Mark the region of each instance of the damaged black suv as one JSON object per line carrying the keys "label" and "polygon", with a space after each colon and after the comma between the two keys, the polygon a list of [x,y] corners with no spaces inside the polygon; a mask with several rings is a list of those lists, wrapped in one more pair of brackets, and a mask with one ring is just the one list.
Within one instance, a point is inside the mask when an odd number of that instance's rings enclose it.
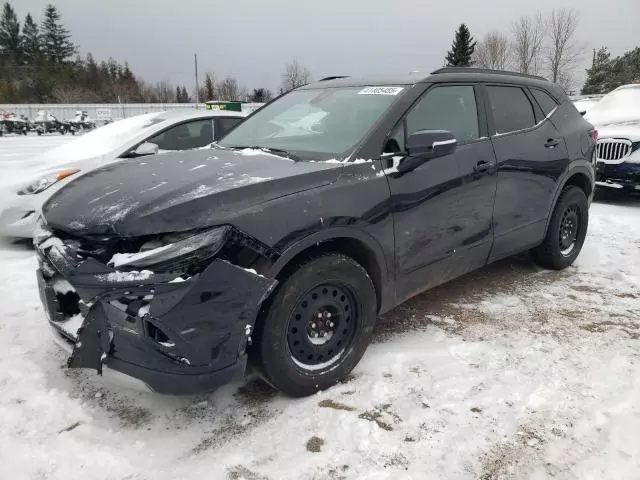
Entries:
{"label": "damaged black suv", "polygon": [[333,78],[300,88],[263,107],[211,148],[130,159],[81,175],[46,202],[34,240],[39,259],[38,279],[42,300],[57,338],[71,351],[68,367],[113,370],[132,376],[160,393],[191,393],[210,390],[244,373],[249,359],[272,386],[297,397],[331,386],[355,368],[368,346],[377,316],[419,292],[516,253],[531,250],[535,260],[544,267],[562,270],[576,260],[585,239],[594,184],[592,127],[580,115],[561,88],[540,78],[471,69],[442,69],[428,76],[413,75],[387,79]]}

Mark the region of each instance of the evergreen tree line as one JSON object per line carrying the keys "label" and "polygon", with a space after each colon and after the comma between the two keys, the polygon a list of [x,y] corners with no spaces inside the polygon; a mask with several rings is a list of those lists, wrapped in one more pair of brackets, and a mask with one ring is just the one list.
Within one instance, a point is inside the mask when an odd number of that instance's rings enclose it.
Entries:
{"label": "evergreen tree line", "polygon": [[[127,62],[121,63],[112,58],[98,63],[90,52],[81,58],[69,32],[62,23],[60,11],[53,5],[47,5],[43,13],[43,20],[38,24],[31,14],[27,14],[21,24],[11,3],[5,2],[0,15],[0,103],[115,103],[120,102],[137,103],[188,103],[195,100],[184,85],[175,86],[165,81],[152,84],[134,75]],[[200,101],[223,99],[228,100],[244,100],[260,102],[269,100],[273,95],[265,88],[254,89],[251,93],[239,86],[236,80],[230,77],[216,83],[213,73],[207,73],[203,84],[198,93]]]}

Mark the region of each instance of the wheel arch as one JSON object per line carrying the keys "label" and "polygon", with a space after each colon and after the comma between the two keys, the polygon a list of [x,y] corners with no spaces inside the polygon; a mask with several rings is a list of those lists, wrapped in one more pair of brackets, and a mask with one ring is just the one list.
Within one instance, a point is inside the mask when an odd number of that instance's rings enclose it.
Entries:
{"label": "wheel arch", "polygon": [[275,278],[281,281],[293,272],[299,264],[308,258],[325,253],[333,252],[342,254],[351,258],[358,263],[366,270],[374,285],[376,293],[378,311],[386,307],[391,290],[389,282],[389,272],[385,256],[382,248],[376,240],[362,230],[345,227],[324,230],[308,236],[287,248],[265,274],[271,278]]}
{"label": "wheel arch", "polygon": [[547,217],[545,231],[548,229],[554,209],[562,192],[566,186],[575,186],[583,190],[589,202],[595,190],[595,177],[593,172],[593,168],[589,162],[584,161],[579,164],[572,167],[567,170],[557,183],[557,187],[554,193],[553,200],[550,205]]}

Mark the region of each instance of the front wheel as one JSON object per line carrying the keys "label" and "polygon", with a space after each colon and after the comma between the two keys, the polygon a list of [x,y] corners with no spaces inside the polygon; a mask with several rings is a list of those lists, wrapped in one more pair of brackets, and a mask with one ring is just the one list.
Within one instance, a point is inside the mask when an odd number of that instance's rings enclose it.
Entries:
{"label": "front wheel", "polygon": [[255,359],[258,367],[266,381],[286,394],[298,397],[310,395],[333,385],[343,378],[356,366],[368,346],[377,315],[376,293],[372,282],[365,269],[351,258],[338,254],[327,254],[306,262],[285,281],[280,285],[256,329]]}
{"label": "front wheel", "polygon": [[587,198],[583,190],[575,186],[569,186],[564,188],[558,200],[553,212],[544,241],[541,245],[532,250],[532,255],[536,263],[546,268],[558,270],[564,269],[572,264],[580,253],[586,237],[588,222],[589,208]]}

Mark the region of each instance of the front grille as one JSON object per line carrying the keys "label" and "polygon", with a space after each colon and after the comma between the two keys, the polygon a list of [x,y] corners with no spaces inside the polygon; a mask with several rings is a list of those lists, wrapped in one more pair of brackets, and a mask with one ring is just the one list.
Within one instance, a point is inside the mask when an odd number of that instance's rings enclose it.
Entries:
{"label": "front grille", "polygon": [[597,159],[607,161],[618,161],[630,155],[632,151],[632,144],[630,141],[623,139],[600,139],[597,144]]}

